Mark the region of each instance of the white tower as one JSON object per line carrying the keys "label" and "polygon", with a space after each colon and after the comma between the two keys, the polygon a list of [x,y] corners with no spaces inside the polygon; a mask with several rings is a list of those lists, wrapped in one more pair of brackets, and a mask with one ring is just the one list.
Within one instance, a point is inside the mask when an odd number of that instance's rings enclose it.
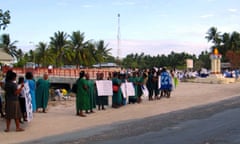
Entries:
{"label": "white tower", "polygon": [[120,14],[118,13],[117,17],[118,15],[118,27],[117,40],[117,60],[119,60],[120,56]]}

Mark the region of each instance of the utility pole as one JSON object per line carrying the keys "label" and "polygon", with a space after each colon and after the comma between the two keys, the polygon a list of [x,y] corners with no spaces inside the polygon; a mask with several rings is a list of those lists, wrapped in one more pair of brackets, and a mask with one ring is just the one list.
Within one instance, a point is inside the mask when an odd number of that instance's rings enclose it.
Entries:
{"label": "utility pole", "polygon": [[117,17],[118,15],[118,25],[117,38],[117,59],[119,62],[120,54],[120,14],[118,13]]}

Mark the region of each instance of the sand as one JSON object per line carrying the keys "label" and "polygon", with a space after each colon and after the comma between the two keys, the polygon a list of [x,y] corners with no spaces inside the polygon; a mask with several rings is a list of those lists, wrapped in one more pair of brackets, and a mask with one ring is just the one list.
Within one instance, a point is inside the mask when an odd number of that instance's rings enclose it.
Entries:
{"label": "sand", "polygon": [[141,104],[129,104],[118,109],[114,109],[109,107],[104,111],[95,110],[96,113],[87,115],[87,117],[79,117],[75,115],[75,101],[73,97],[71,100],[65,101],[54,101],[49,102],[47,113],[34,113],[34,118],[30,123],[25,122],[22,126],[25,130],[24,132],[15,132],[15,124],[12,119],[11,126],[11,131],[7,133],[4,132],[5,126],[5,122],[2,118],[0,121],[0,140],[1,144],[10,143],[17,143],[46,137],[47,136],[62,134],[79,130],[83,130],[88,128],[92,128],[96,126],[104,125],[122,121],[137,119],[142,119],[142,118],[156,115],[184,109],[206,104],[212,103],[231,98],[238,96],[240,96],[240,83],[222,84],[211,84],[189,83],[180,83],[178,87],[172,92],[171,98],[162,98],[161,100],[153,101],[144,100]]}

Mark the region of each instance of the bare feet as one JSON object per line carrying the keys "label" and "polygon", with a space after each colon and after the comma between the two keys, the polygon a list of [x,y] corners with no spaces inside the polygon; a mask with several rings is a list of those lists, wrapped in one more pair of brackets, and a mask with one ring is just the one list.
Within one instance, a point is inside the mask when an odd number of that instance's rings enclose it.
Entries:
{"label": "bare feet", "polygon": [[87,116],[83,114],[79,114],[80,117],[85,117]]}
{"label": "bare feet", "polygon": [[25,130],[21,128],[17,128],[16,131],[17,132],[21,132]]}

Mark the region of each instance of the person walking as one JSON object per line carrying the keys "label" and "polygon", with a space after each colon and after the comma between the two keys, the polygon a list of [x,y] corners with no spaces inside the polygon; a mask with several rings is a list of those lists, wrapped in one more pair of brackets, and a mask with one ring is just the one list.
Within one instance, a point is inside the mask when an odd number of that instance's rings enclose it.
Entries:
{"label": "person walking", "polygon": [[48,75],[46,72],[43,76],[43,78],[41,78],[37,81],[36,86],[36,107],[37,109],[40,108],[44,109],[41,111],[44,113],[46,113],[46,109],[48,104],[49,96],[49,92],[50,84],[48,79]]}

